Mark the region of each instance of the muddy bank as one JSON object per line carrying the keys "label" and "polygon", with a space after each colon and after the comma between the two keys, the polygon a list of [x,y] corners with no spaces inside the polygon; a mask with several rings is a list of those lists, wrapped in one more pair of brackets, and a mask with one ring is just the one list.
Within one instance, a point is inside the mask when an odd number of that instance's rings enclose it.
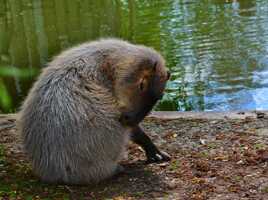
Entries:
{"label": "muddy bank", "polygon": [[268,112],[215,113],[169,112],[155,112],[142,123],[144,128],[159,147],[172,155],[172,161],[168,163],[152,164],[148,165],[144,163],[145,156],[141,149],[133,144],[129,145],[128,159],[121,162],[127,168],[127,172],[98,185],[81,187],[67,186],[57,186],[47,185],[39,182],[37,177],[33,175],[29,164],[22,151],[14,123],[16,115],[0,115],[0,197],[18,199],[117,199],[194,199],[198,200],[205,199],[268,199]]}

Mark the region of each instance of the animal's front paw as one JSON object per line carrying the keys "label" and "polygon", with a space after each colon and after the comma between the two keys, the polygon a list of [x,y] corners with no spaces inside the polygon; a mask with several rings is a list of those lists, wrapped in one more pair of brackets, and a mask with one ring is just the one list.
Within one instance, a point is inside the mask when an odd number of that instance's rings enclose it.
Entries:
{"label": "animal's front paw", "polygon": [[154,153],[155,154],[148,155],[146,163],[152,163],[163,162],[170,161],[171,160],[171,156],[167,153],[163,151],[159,152],[161,151]]}

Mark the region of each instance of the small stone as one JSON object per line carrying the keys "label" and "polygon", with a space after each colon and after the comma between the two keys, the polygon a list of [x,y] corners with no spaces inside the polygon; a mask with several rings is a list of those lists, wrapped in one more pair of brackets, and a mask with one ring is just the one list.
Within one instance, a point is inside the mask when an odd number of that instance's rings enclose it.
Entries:
{"label": "small stone", "polygon": [[176,188],[177,186],[176,182],[174,181],[170,182],[167,183],[167,188],[171,190]]}
{"label": "small stone", "polygon": [[206,182],[211,183],[213,183],[216,179],[216,177],[211,177],[209,178],[205,178]]}
{"label": "small stone", "polygon": [[257,190],[251,189],[248,191],[253,194],[256,194],[257,192]]}
{"label": "small stone", "polygon": [[245,117],[245,122],[250,122],[254,120],[254,118],[250,116],[246,116],[248,117]]}
{"label": "small stone", "polygon": [[243,164],[245,163],[241,160],[236,163],[237,164]]}
{"label": "small stone", "polygon": [[167,162],[162,163],[158,164],[160,167],[165,167],[169,165],[169,163]]}
{"label": "small stone", "polygon": [[200,139],[200,143],[203,145],[207,144],[206,143],[206,140],[204,139]]}
{"label": "small stone", "polygon": [[258,129],[256,132],[258,136],[263,136],[267,137],[268,135],[268,128],[260,128],[262,129]]}
{"label": "small stone", "polygon": [[265,113],[263,112],[256,112],[257,118],[260,119],[265,117]]}

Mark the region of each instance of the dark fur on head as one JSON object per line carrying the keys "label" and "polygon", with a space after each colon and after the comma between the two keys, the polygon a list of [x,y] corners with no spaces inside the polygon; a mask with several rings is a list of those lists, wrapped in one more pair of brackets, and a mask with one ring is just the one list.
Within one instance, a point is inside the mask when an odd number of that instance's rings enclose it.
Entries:
{"label": "dark fur on head", "polygon": [[[140,123],[144,118],[152,109],[158,100],[162,98],[166,82],[169,78],[170,75],[168,71],[165,70],[165,68],[161,62],[152,60],[151,62],[143,63],[143,67],[137,74],[130,74],[131,79],[128,79],[129,82],[134,81],[135,88],[131,88],[132,95],[130,100],[132,109],[127,110],[123,110],[121,115],[120,120],[123,124],[130,125],[134,125]],[[138,77],[138,79],[134,79],[133,81],[133,77]],[[144,66],[149,66],[145,68]]]}

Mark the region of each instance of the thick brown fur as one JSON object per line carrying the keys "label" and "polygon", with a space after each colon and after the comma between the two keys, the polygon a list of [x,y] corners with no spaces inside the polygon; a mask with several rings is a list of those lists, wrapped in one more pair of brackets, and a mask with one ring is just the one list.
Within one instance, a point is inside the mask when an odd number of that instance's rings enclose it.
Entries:
{"label": "thick brown fur", "polygon": [[18,127],[22,137],[25,151],[31,160],[34,171],[44,182],[74,184],[82,184],[95,183],[112,176],[120,169],[118,163],[130,137],[129,128],[136,125],[145,117],[162,95],[168,75],[163,58],[154,50],[145,46],[135,45],[116,39],[104,39],[97,41],[83,44],[65,51],[58,56],[45,68],[32,88],[21,109],[19,114]]}

